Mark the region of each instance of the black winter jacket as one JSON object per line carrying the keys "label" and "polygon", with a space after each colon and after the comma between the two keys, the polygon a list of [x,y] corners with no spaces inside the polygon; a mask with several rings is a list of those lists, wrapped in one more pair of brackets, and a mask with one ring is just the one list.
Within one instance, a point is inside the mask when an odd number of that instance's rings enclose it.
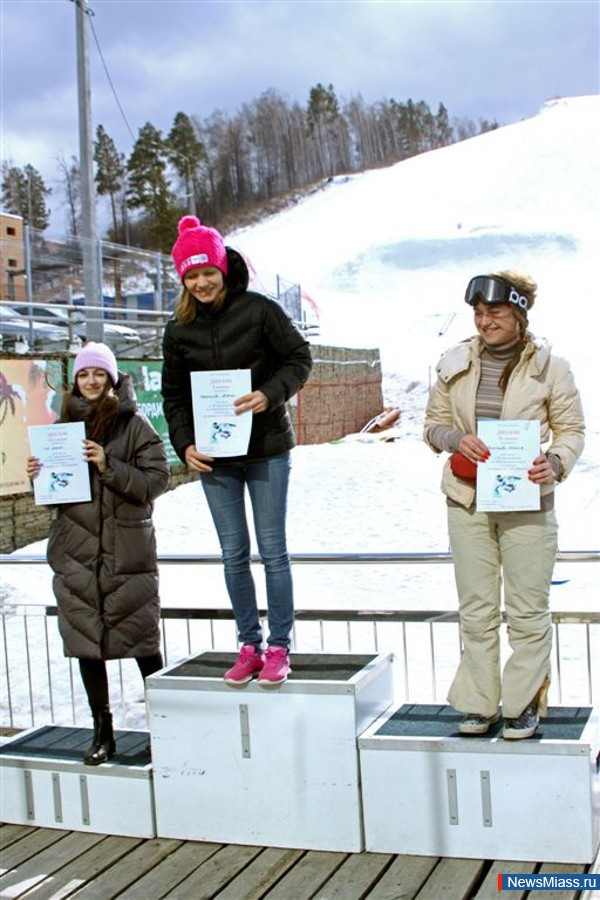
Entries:
{"label": "black winter jacket", "polygon": [[[116,428],[103,442],[108,464],[107,472],[100,474],[95,466],[90,465],[92,501],[61,505],[51,528],[46,557],[54,572],[53,587],[57,602],[60,629],[66,656],[95,659],[150,656],[158,652],[160,644],[158,578],[155,535],[152,519],[153,501],[168,487],[169,471],[163,442],[147,419],[138,412],[129,376],[121,375],[117,390],[120,406]],[[82,397],[72,396],[70,406],[71,420],[85,419],[90,407]]]}
{"label": "black winter jacket", "polygon": [[243,368],[251,370],[252,390],[261,390],[267,397],[270,405],[266,411],[254,415],[247,459],[270,457],[292,448],[295,442],[290,419],[285,404],[306,382],[312,366],[309,345],[277,302],[257,293],[245,290],[237,293],[228,293],[221,309],[217,313],[198,302],[195,320],[184,326],[172,319],[168,322],[164,334],[162,388],[165,416],[169,426],[170,440],[178,456],[185,462],[185,448],[195,444],[190,372],[205,371]]}

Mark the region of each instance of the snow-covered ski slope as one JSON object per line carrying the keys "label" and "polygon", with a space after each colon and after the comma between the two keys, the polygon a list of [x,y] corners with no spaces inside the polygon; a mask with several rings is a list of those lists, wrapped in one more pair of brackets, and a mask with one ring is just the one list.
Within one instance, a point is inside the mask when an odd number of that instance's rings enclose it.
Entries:
{"label": "snow-covered ski slope", "polygon": [[381,347],[386,374],[402,374],[409,380],[420,379],[444,347],[471,332],[470,315],[462,300],[466,283],[473,274],[509,267],[529,271],[539,283],[539,298],[531,318],[533,330],[552,339],[557,349],[582,366],[593,359],[596,335],[590,325],[599,321],[597,266],[600,246],[600,97],[595,95],[549,101],[536,116],[454,145],[435,150],[387,168],[334,179],[322,191],[258,225],[229,235],[227,240],[247,255],[257,270],[275,271],[300,283],[320,308],[322,340],[326,343]]}

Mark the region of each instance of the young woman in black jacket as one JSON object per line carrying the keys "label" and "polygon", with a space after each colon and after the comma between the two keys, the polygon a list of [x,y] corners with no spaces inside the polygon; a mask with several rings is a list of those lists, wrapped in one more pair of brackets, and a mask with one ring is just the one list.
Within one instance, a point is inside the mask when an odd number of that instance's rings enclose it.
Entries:
{"label": "young woman in black jacket", "polygon": [[[226,584],[236,621],[241,648],[235,665],[224,674],[225,681],[235,686],[247,683],[255,674],[263,687],[277,686],[286,680],[289,670],[290,635],[293,623],[293,589],[285,526],[291,449],[296,441],[285,404],[308,379],[312,363],[309,345],[277,302],[248,289],[248,268],[240,254],[224,245],[221,234],[189,215],[179,221],[179,236],[171,252],[183,287],[174,314],[164,330],[162,393],[171,442],[180,459],[192,470],[199,473],[221,547]],[[234,400],[236,414],[250,412],[253,417],[249,446],[245,456],[216,459],[196,449],[191,386],[192,371],[250,369],[252,391]],[[269,628],[266,653],[262,648],[263,639],[250,564],[250,537],[245,511],[246,486],[250,497],[258,548],[265,569]]]}

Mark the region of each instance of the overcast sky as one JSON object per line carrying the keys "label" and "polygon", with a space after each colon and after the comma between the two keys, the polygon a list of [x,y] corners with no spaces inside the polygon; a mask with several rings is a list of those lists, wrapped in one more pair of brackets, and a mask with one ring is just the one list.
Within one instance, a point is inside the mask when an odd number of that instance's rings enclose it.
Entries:
{"label": "overcast sky", "polygon": [[[384,0],[130,0],[91,0],[92,25],[122,108],[134,135],[148,120],[167,133],[178,110],[205,118],[218,108],[230,115],[271,87],[304,106],[315,83],[332,84],[341,103],[360,93],[368,104],[384,98],[425,100],[435,112],[441,100],[452,118],[493,119],[504,125],[535,114],[548,97],[590,94],[599,92],[599,3],[595,0]],[[2,157],[22,166],[31,161],[54,188],[58,177],[56,158],[78,154],[75,16],[74,0],[1,0],[1,49]],[[94,36],[90,31],[90,49],[93,128],[101,123],[127,156],[133,143],[104,71]],[[49,202],[56,209],[56,194]]]}

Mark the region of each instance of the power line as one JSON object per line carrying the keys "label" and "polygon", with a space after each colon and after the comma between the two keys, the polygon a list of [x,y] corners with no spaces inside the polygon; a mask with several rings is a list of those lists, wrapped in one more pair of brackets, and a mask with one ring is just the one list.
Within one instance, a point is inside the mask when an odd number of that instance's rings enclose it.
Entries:
{"label": "power line", "polygon": [[[86,11],[89,16],[89,22],[94,39],[108,82],[119,110],[132,139],[135,143],[136,138],[130,125],[119,98],[108,69],[100,44],[99,40],[94,27],[92,18],[95,14],[89,7]],[[74,0],[77,4],[78,0]]]}

